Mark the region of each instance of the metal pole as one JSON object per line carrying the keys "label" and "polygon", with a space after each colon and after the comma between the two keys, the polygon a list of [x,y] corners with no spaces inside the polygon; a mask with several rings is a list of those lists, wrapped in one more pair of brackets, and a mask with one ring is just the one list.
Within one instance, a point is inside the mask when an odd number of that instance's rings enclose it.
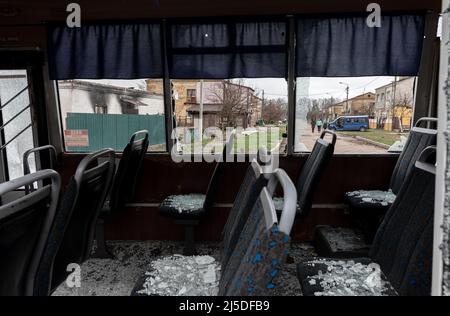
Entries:
{"label": "metal pole", "polygon": [[203,90],[204,80],[200,80],[200,100],[199,125],[200,141],[202,141],[203,131],[203,111],[204,103],[203,94]]}

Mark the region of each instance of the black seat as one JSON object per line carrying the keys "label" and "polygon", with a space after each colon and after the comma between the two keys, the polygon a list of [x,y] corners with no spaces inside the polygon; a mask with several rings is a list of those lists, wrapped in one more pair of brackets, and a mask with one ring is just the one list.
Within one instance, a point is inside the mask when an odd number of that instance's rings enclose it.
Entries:
{"label": "black seat", "polygon": [[[365,295],[374,294],[413,296],[425,296],[431,294],[432,252],[433,240],[435,177],[435,147],[430,147],[424,150],[399,192],[396,200],[384,219],[382,224],[377,233],[368,258],[362,259],[336,261],[332,259],[320,259],[308,260],[298,265],[298,276],[305,295],[348,294],[347,290],[351,289],[355,295],[361,294]],[[370,288],[360,283],[376,280],[373,276],[369,277],[377,267],[375,263],[381,268],[381,278],[385,281],[377,284],[380,285],[374,293],[370,293]],[[326,280],[335,280],[334,286]],[[336,281],[339,275],[344,276],[340,281]],[[359,282],[347,281],[349,280],[356,280]],[[363,265],[354,266],[359,263]]]}
{"label": "black seat", "polygon": [[[58,164],[57,157],[57,152],[55,147],[51,145],[47,145],[31,149],[26,151],[23,155],[23,164],[24,176],[31,173],[29,162],[29,158],[31,154],[35,154],[35,159],[38,158],[37,153],[39,153],[39,158],[42,164],[42,159],[48,158],[48,169],[55,169]],[[25,193],[27,194],[30,192],[34,191],[34,186],[25,186]],[[44,156],[43,152],[45,152],[48,151],[49,157],[42,157]]]}
{"label": "black seat", "polygon": [[[68,274],[66,270],[68,265],[72,263],[80,264],[87,260],[91,252],[92,244],[94,239],[95,227],[100,211],[105,201],[107,193],[111,183],[115,167],[115,155],[113,149],[105,149],[86,156],[80,163],[76,171],[75,175],[71,178],[67,188],[62,198],[57,217],[51,231],[51,236],[63,236],[63,240],[57,254],[54,265],[54,269],[52,283],[52,290],[55,290],[66,278]],[[100,160],[106,160],[101,163]]]}
{"label": "black seat", "polygon": [[228,157],[233,149],[233,145],[234,133],[231,133],[227,142],[224,147],[210,180],[206,193],[206,194],[193,193],[185,195],[172,195],[163,200],[159,207],[159,213],[164,216],[174,219],[175,223],[184,226],[185,234],[185,242],[184,255],[195,255],[194,232],[194,227],[198,225],[199,221],[212,206],[216,197],[223,174],[226,162],[226,157]]}
{"label": "black seat", "polygon": [[430,128],[421,127],[426,123],[429,125],[438,123],[436,118],[424,118],[419,120],[411,131],[403,151],[398,160],[392,176],[388,191],[370,191],[365,190],[346,193],[345,198],[349,206],[349,213],[356,229],[350,230],[346,228],[323,226],[317,227],[315,234],[314,243],[317,251],[320,256],[339,258],[355,258],[362,255],[367,255],[375,235],[386,213],[392,205],[396,198],[397,193],[414,166],[415,162],[423,150],[428,147],[436,144],[437,130]]}
{"label": "black seat", "polygon": [[49,243],[55,242],[49,232],[55,217],[60,189],[60,178],[57,172],[50,170],[43,170],[11,181],[0,184],[0,196],[23,187],[32,186],[35,182],[49,180],[46,185],[30,193],[4,205],[0,206],[0,252],[2,256],[0,262],[0,296],[20,296],[45,295],[49,294],[52,266],[56,253],[56,249],[52,252],[45,251]]}
{"label": "black seat", "polygon": [[130,201],[133,197],[139,173],[141,169],[144,157],[147,152],[149,144],[149,134],[147,130],[143,130],[137,132],[132,135],[129,142],[124,149],[112,182],[112,186],[106,201],[102,209],[101,216],[98,221],[96,231],[96,243],[97,245],[94,256],[100,258],[111,258],[113,256],[106,247],[104,231],[104,221],[106,217],[113,216],[118,212],[124,208],[126,203]]}
{"label": "black seat", "polygon": [[[334,153],[337,137],[336,133],[326,130],[328,131],[323,131],[320,137],[316,142],[312,151],[301,170],[299,175],[297,178],[296,186],[298,195],[297,215],[306,216],[309,212],[311,210],[313,197],[324,171],[332,157]],[[281,212],[281,207],[283,204],[282,199],[276,198],[275,201],[277,212]],[[331,135],[332,139],[331,143],[325,140],[325,135]]]}

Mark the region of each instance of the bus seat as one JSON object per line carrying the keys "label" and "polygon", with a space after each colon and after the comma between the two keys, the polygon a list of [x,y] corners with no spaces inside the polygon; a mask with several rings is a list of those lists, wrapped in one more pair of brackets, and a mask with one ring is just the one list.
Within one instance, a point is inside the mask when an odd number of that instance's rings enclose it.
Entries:
{"label": "bus seat", "polygon": [[226,158],[229,156],[233,149],[234,132],[229,137],[221,155],[220,160],[216,165],[206,192],[205,194],[172,195],[163,200],[159,207],[160,214],[173,219],[176,224],[184,226],[185,234],[185,242],[184,255],[195,255],[194,231],[194,227],[197,226],[201,218],[212,206],[217,194],[221,180],[223,176],[224,169],[226,162]]}
{"label": "bus seat", "polygon": [[[55,169],[58,163],[57,158],[57,152],[55,147],[51,145],[47,145],[39,147],[30,149],[26,151],[23,155],[23,165],[24,175],[31,174],[29,162],[29,157],[33,152],[36,156],[36,153],[42,154],[40,153],[47,150],[49,153],[49,165],[47,169]],[[36,189],[32,186],[25,186],[25,194],[27,194],[35,190]]]}
{"label": "bus seat", "polygon": [[[348,192],[345,196],[346,200],[349,205],[349,212],[351,217],[358,229],[352,231],[346,228],[323,226],[317,227],[315,234],[314,244],[320,256],[339,258],[354,258],[367,253],[386,212],[390,209],[395,200],[400,187],[414,166],[414,164],[418,157],[425,148],[436,144],[437,133],[436,129],[421,127],[424,123],[432,124],[437,123],[437,119],[431,118],[423,118],[417,122],[415,127],[411,130],[410,135],[403,151],[398,160],[391,179],[389,191],[360,191]],[[363,243],[357,242],[353,244],[346,242],[342,237],[344,234],[347,238],[355,241],[363,239]]]}
{"label": "bus seat", "polygon": [[149,134],[147,130],[143,130],[137,132],[132,135],[129,142],[124,149],[115,174],[109,194],[101,212],[101,215],[97,222],[96,235],[96,247],[94,256],[98,258],[109,258],[113,257],[106,246],[104,234],[104,221],[106,217],[111,216],[123,209],[126,203],[130,201],[133,197],[139,173],[146,153],[149,145]]}
{"label": "bus seat", "polygon": [[[368,258],[336,261],[336,259],[321,259],[307,260],[299,264],[297,268],[299,280],[305,295],[355,294],[372,295],[429,296],[431,291],[432,255],[435,180],[435,147],[428,147],[422,153],[399,192],[396,200],[384,219],[377,233]],[[346,280],[354,280],[354,282],[345,284]]]}
{"label": "bus seat", "polygon": [[49,234],[52,223],[55,217],[61,185],[58,173],[52,170],[42,170],[5,183],[0,183],[0,196],[23,187],[32,186],[35,182],[47,180],[48,184],[30,193],[4,205],[0,206],[0,252],[2,256],[0,263],[0,296],[20,296],[45,295],[49,294],[52,264],[56,254],[56,249],[51,252],[45,252],[46,245],[54,241]]}
{"label": "bus seat", "polygon": [[[301,171],[297,179],[296,185],[298,196],[297,215],[306,216],[309,212],[311,210],[314,193],[319,183],[323,173],[334,153],[337,137],[337,136],[334,132],[326,130],[322,132],[321,136],[316,142],[313,149]],[[276,209],[279,214],[282,211],[283,199],[278,197],[274,199]],[[327,134],[332,136],[332,141],[328,142],[324,139]]]}
{"label": "bus seat", "polygon": [[271,174],[270,169],[262,168],[261,164],[265,166],[271,165],[270,156],[265,149],[260,149],[258,152],[258,159],[252,161],[252,162],[247,170],[244,180],[241,185],[238,193],[228,216],[228,218],[222,233],[222,247],[221,266],[226,266],[228,259],[236,245],[239,235],[243,228],[253,207],[260,195],[263,188],[268,184],[268,180]]}
{"label": "bus seat", "polygon": [[[251,211],[239,234],[238,242],[229,259],[221,269],[222,273],[216,293],[220,295],[267,295],[276,288],[278,271],[287,256],[289,247],[289,236],[295,216],[296,194],[295,186],[283,170],[278,169],[271,174],[269,182],[279,181],[284,190],[285,205],[281,220],[278,221],[272,198],[273,194],[267,186],[263,187],[253,205],[249,206]],[[164,284],[161,290],[152,280],[148,280],[148,274],[139,280],[132,293],[137,296],[154,295],[161,295],[170,285],[170,276],[175,272],[171,270],[171,274],[166,277],[159,275],[159,284]],[[144,290],[150,286],[155,286],[149,291]],[[183,256],[178,256],[176,260],[183,260]],[[191,269],[188,273],[195,273]],[[190,267],[183,266],[183,268],[189,269]],[[236,287],[236,283],[241,285]],[[182,295],[190,294],[189,292]]]}
{"label": "bus seat", "polygon": [[[105,149],[88,155],[79,163],[75,175],[71,178],[65,193],[61,200],[61,204],[59,208],[58,215],[52,228],[51,235],[56,236],[62,235],[63,239],[58,251],[54,264],[52,283],[52,290],[55,290],[66,278],[69,272],[67,272],[67,265],[73,263],[80,264],[87,260],[90,255],[95,231],[95,225],[104,202],[113,177],[115,166],[115,155],[113,149]],[[99,160],[107,159],[101,163]]]}
{"label": "bus seat", "polygon": [[[272,176],[269,185],[263,189],[256,203],[241,232],[237,243],[226,265],[222,267],[222,273],[219,285],[219,296],[266,296],[271,294],[278,285],[277,280],[278,273],[287,258],[290,244],[290,234],[296,214],[297,193],[294,185],[286,173],[282,169],[277,169]],[[279,182],[283,188],[284,196],[284,204],[282,216],[279,222],[273,201],[273,191],[271,191],[274,182]]]}

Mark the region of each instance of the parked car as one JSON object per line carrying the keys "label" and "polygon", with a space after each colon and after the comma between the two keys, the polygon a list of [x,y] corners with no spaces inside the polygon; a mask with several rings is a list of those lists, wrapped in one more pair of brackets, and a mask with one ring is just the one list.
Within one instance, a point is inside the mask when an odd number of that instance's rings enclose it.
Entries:
{"label": "parked car", "polygon": [[328,124],[328,129],[332,130],[341,131],[359,131],[363,132],[368,130],[369,128],[369,117],[367,116],[341,116],[336,119]]}

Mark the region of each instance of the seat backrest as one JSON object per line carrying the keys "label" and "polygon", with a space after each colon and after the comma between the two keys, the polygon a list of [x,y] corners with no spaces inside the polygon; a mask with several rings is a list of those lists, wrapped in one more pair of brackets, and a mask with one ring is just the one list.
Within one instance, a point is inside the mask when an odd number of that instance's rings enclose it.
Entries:
{"label": "seat backrest", "polygon": [[[313,196],[323,174],[323,173],[334,153],[337,137],[335,133],[327,130],[322,133],[320,138],[316,142],[313,149],[306,162],[302,168],[297,180],[298,204],[301,216],[307,215],[311,209]],[[331,144],[324,139],[327,134],[332,136]]]}
{"label": "seat backrest", "polygon": [[263,171],[260,164],[254,159],[247,170],[244,180],[241,185],[237,196],[231,209],[222,234],[223,239],[222,246],[221,266],[226,266],[229,258],[236,244],[240,234],[256,201],[260,195],[262,189],[268,184],[268,177]]}
{"label": "seat backrest", "polygon": [[424,123],[429,122],[436,123],[438,119],[432,118],[422,118],[417,122],[415,127],[410,132],[408,139],[402,152],[398,160],[391,178],[390,189],[396,194],[398,193],[403,183],[413,168],[419,156],[424,149],[430,146],[436,145],[437,133],[437,129],[419,127]]}
{"label": "seat backrest", "polygon": [[[435,148],[430,147],[425,149],[404,184],[401,188],[394,203],[386,215],[378,231],[371,249],[370,256],[375,262],[379,263],[383,271],[400,295],[431,295],[431,266],[434,205],[435,181]],[[420,280],[416,279],[420,274]]]}
{"label": "seat backrest", "polygon": [[[113,149],[105,149],[89,155],[84,158],[80,163],[75,174],[71,179],[66,191],[61,201],[57,217],[50,233],[54,236],[63,236],[63,240],[59,249],[55,260],[52,287],[53,290],[64,281],[67,275],[67,265],[73,263],[79,264],[84,262],[89,256],[93,242],[96,222],[110,186],[115,168],[114,153]],[[97,162],[101,158],[103,162]]]}
{"label": "seat backrest", "polygon": [[[126,146],[122,154],[113,182],[109,199],[109,207],[112,212],[122,209],[128,201],[133,198],[138,177],[143,161],[149,145],[149,134],[147,130],[143,130],[133,134],[129,142]],[[138,135],[142,138],[137,138]]]}
{"label": "seat backrest", "polygon": [[226,265],[222,267],[222,273],[219,285],[219,296],[261,296],[270,295],[277,285],[276,279],[278,273],[288,254],[290,240],[289,236],[295,216],[297,200],[295,186],[283,170],[277,169],[272,176],[281,182],[284,192],[284,208],[279,223],[272,198],[273,194],[268,186],[263,188],[241,232],[237,243]]}
{"label": "seat backrest", "polygon": [[219,161],[217,162],[208,186],[204,203],[203,208],[205,211],[209,210],[212,206],[216,198],[219,188],[220,184],[222,181],[227,158],[230,156],[233,151],[234,147],[234,143],[235,133],[231,132],[225,144]]}
{"label": "seat backrest", "polygon": [[[11,181],[0,184],[0,196],[25,186],[30,185],[38,181],[50,180],[48,184],[30,193],[0,207],[0,296],[27,296],[34,295],[36,287],[49,289],[49,283],[52,265],[56,252],[49,257],[49,265],[44,259],[44,250],[49,240],[50,229],[55,216],[60,189],[60,178],[57,172],[50,170],[43,170]],[[47,280],[46,284],[40,282]]]}
{"label": "seat backrest", "polygon": [[[26,151],[23,155],[23,165],[24,175],[26,175],[31,173],[30,169],[29,160],[30,155],[33,153],[35,154],[35,158],[37,153],[41,154],[44,150],[49,152],[49,165],[47,169],[55,169],[55,168],[57,164],[57,154],[55,146],[49,145],[39,147],[30,149]],[[25,186],[25,193],[27,194],[35,190],[34,186]]]}

